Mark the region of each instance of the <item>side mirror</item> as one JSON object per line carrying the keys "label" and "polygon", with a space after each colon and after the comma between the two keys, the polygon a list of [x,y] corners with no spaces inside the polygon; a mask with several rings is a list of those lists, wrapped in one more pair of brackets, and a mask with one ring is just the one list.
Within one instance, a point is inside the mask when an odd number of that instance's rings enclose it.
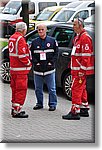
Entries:
{"label": "side mirror", "polygon": [[29,2],[29,14],[34,14],[35,12],[35,7],[34,2]]}

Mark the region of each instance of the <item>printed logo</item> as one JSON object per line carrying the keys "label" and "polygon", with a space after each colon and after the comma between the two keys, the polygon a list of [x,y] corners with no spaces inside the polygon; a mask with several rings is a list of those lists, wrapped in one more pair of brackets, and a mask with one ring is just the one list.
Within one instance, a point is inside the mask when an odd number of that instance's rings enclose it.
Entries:
{"label": "printed logo", "polygon": [[9,45],[9,52],[13,52],[14,48],[14,46],[13,42],[10,42]]}
{"label": "printed logo", "polygon": [[50,47],[50,43],[47,43],[47,47]]}
{"label": "printed logo", "polygon": [[85,44],[85,50],[89,50],[89,45],[87,44]]}
{"label": "printed logo", "polygon": [[80,48],[80,44],[79,44],[75,47],[79,49]]}

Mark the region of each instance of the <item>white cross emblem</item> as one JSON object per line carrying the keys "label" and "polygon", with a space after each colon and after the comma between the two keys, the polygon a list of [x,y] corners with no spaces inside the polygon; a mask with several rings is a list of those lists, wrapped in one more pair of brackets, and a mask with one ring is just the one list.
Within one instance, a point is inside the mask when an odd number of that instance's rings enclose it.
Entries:
{"label": "white cross emblem", "polygon": [[13,42],[10,42],[9,45],[9,52],[13,52],[14,48],[14,46]]}

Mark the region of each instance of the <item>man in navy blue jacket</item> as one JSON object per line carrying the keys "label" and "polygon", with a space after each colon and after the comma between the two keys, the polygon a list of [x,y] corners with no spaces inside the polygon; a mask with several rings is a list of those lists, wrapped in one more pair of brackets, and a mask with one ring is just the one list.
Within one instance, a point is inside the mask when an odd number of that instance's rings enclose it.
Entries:
{"label": "man in navy blue jacket", "polygon": [[31,48],[32,60],[34,73],[34,77],[35,93],[37,98],[37,102],[33,109],[36,110],[43,108],[43,90],[44,80],[47,85],[49,94],[49,104],[48,102],[49,107],[49,111],[54,111],[56,109],[57,101],[56,90],[55,73],[55,69],[58,53],[58,45],[56,40],[51,37],[47,36],[46,33],[47,29],[46,25],[42,24],[39,24],[37,28],[38,30],[39,37],[36,38],[32,43]]}

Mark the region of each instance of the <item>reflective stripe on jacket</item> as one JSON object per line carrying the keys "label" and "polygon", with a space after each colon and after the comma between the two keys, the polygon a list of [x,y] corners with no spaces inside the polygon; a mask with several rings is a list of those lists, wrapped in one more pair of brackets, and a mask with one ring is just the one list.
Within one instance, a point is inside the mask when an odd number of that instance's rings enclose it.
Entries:
{"label": "reflective stripe on jacket", "polygon": [[71,55],[71,71],[72,75],[78,75],[78,72],[81,72],[87,75],[94,74],[94,55],[93,50],[92,39],[84,29],[79,35],[75,37],[74,42],[74,44]]}
{"label": "reflective stripe on jacket", "polygon": [[21,34],[22,33],[16,32],[10,37],[9,42],[9,49],[10,65],[10,73],[13,74],[28,74],[31,68],[30,55],[29,57],[30,52],[27,44],[24,38]]}
{"label": "reflective stripe on jacket", "polygon": [[[39,37],[35,39],[34,40],[32,43],[31,48],[32,60],[34,73],[40,75],[44,76],[45,75],[50,74],[54,72],[55,72],[55,65],[57,60],[58,52],[58,45],[56,41],[52,37],[46,36],[47,37],[43,40]],[[50,66],[49,64],[50,62]]]}

